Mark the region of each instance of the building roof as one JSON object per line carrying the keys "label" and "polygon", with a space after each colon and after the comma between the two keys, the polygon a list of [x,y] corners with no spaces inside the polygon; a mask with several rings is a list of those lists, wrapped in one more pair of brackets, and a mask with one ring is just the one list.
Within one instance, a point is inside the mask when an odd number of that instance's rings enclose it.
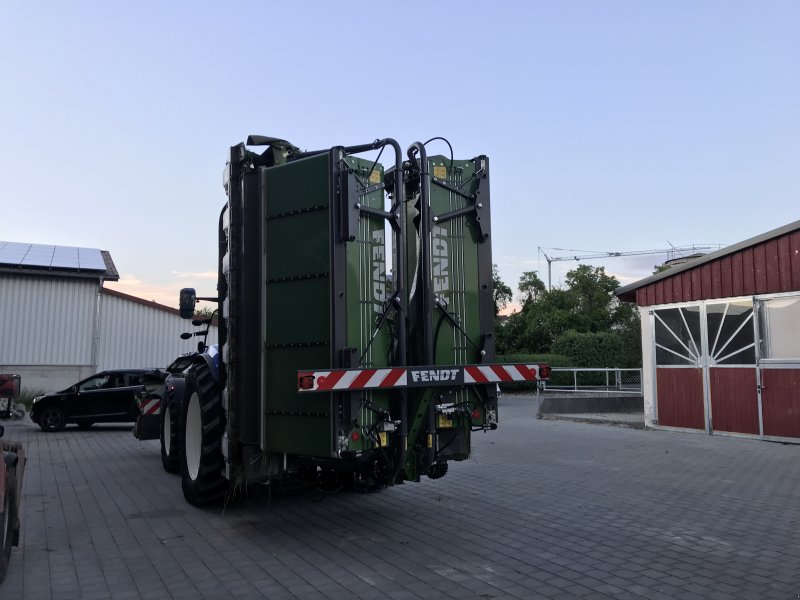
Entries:
{"label": "building roof", "polygon": [[109,288],[104,287],[100,290],[104,294],[122,299],[168,313],[178,316],[180,313],[179,309],[171,307],[151,301],[147,300]]}
{"label": "building roof", "polygon": [[119,275],[108,251],[90,248],[0,241],[0,274],[33,275],[118,281]]}
{"label": "building roof", "polygon": [[[103,287],[101,289],[101,293],[155,309],[164,312],[178,316],[180,315],[180,309],[168,306],[141,298],[109,288]],[[211,324],[214,326],[218,326],[218,320],[216,314],[212,319]],[[205,318],[200,315],[194,315],[198,319]]]}
{"label": "building roof", "polygon": [[[637,292],[654,284],[672,279],[677,279],[679,275],[690,272],[705,271],[704,267],[709,268],[712,264],[717,265],[727,261],[734,256],[757,247],[762,247],[769,242],[782,238],[787,239],[787,251],[790,255],[785,257],[774,256],[776,261],[784,257],[786,267],[789,271],[789,281],[794,282],[800,278],[800,271],[794,272],[796,268],[800,267],[800,255],[794,256],[800,249],[794,248],[794,244],[789,245],[789,235],[794,240],[797,236],[790,235],[800,232],[800,221],[796,221],[773,230],[702,256],[681,265],[669,269],[615,290],[615,294],[623,301],[637,301]],[[691,300],[698,299],[693,297],[687,297],[684,286],[684,299]],[[638,302],[642,305],[654,303],[653,302]],[[753,294],[759,291],[753,289]],[[704,297],[708,294],[703,293]]]}

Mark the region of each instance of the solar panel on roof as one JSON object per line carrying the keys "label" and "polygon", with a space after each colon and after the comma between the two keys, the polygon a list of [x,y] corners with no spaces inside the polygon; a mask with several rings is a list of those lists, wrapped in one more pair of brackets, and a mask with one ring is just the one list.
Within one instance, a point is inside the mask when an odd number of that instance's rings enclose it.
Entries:
{"label": "solar panel on roof", "polygon": [[26,249],[31,245],[29,244],[18,243],[12,242],[4,242],[4,245],[11,248]]}
{"label": "solar panel on roof", "polygon": [[8,264],[18,264],[20,259],[24,258],[27,251],[27,245],[5,241],[0,249],[0,262]]}
{"label": "solar panel on roof", "polygon": [[49,267],[52,259],[53,252],[52,247],[39,247],[37,248],[31,248],[25,255],[20,264],[25,265]]}
{"label": "solar panel on roof", "polygon": [[95,249],[79,248],[79,254],[80,268],[88,270],[99,270],[104,271],[106,267],[105,261],[102,255],[101,251]]}
{"label": "solar panel on roof", "polygon": [[63,247],[57,246],[54,248],[53,257],[59,259],[63,258],[67,258],[78,257],[78,248]]}
{"label": "solar panel on roof", "polygon": [[50,267],[51,265],[51,258],[47,256],[26,255],[21,261],[20,259],[19,265],[27,266]]}
{"label": "solar panel on roof", "polygon": [[20,265],[29,266],[50,267],[55,246],[37,245],[31,244],[27,250],[24,258],[20,261]]}
{"label": "solar panel on roof", "polygon": [[53,246],[35,245],[31,245],[27,252],[28,255],[46,255],[50,256],[53,254],[55,247]]}
{"label": "solar panel on roof", "polygon": [[16,266],[37,267],[57,269],[69,269],[95,271],[106,271],[106,265],[101,251],[97,249],[35,244],[29,244],[10,242],[0,242],[0,264]]}
{"label": "solar panel on roof", "polygon": [[15,244],[5,244],[0,250],[0,263],[11,264],[19,264],[20,260],[25,257],[25,251],[21,249]]}

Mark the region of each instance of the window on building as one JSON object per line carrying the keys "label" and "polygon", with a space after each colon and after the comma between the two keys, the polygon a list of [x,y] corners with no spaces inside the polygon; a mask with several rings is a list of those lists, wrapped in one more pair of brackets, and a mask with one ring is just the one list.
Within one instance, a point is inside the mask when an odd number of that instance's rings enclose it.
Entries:
{"label": "window on building", "polygon": [[709,356],[709,365],[755,365],[755,337],[753,319],[753,305],[751,299],[738,301],[710,304],[706,306]]}
{"label": "window on building", "polygon": [[798,333],[800,329],[800,296],[796,297],[786,297],[761,300],[759,307],[762,357],[766,359],[792,360],[796,361],[800,360],[800,337]]}
{"label": "window on building", "polygon": [[686,307],[661,309],[654,311],[655,327],[656,364],[660,366],[683,365],[698,365],[699,361],[701,345],[701,335],[700,306],[690,306]]}

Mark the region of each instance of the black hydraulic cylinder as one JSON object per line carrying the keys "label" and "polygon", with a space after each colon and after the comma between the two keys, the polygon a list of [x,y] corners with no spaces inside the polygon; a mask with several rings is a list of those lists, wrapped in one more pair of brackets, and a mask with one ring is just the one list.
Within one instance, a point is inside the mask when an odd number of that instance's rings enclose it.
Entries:
{"label": "black hydraulic cylinder", "polygon": [[[416,154],[419,154],[420,199],[420,277],[417,283],[417,291],[422,294],[420,322],[422,323],[423,347],[422,365],[434,365],[433,334],[433,318],[434,302],[432,286],[431,257],[431,227],[432,221],[430,205],[428,181],[429,176],[427,154],[423,143],[415,142],[407,149],[407,155],[412,162],[416,160]],[[427,420],[427,427],[428,439],[430,446],[426,454],[425,466],[429,468],[434,462],[436,443],[436,418],[435,403],[432,397],[428,403]]]}

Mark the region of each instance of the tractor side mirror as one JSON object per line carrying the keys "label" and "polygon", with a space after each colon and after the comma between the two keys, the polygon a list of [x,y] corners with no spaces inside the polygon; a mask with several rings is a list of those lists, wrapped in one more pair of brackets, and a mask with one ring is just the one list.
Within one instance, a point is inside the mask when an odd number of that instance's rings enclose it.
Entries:
{"label": "tractor side mirror", "polygon": [[180,292],[179,303],[180,317],[183,319],[190,319],[194,316],[196,301],[196,293],[194,288],[183,288]]}

